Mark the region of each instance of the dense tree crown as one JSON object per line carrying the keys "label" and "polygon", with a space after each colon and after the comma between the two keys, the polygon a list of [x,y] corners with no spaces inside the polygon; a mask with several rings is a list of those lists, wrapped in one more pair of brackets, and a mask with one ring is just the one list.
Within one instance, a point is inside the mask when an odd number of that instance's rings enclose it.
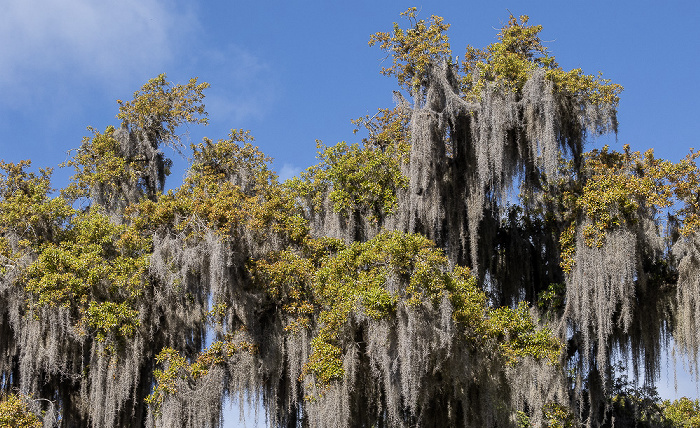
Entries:
{"label": "dense tree crown", "polygon": [[[700,403],[689,399],[661,402],[653,389],[662,354],[673,337],[677,351],[696,366],[700,341],[700,177],[695,151],[676,163],[625,148],[583,151],[589,137],[617,130],[616,110],[622,87],[599,76],[562,68],[539,39],[540,27],[511,16],[492,44],[481,50],[469,46],[459,62],[452,52],[443,18],[418,19],[415,7],[403,13],[408,25],[372,35],[369,44],[379,46],[392,61],[381,72],[398,80],[397,105],[355,120],[359,141],[319,147],[319,163],[282,184],[248,131],[233,129],[227,138],[183,147],[177,134],[180,124],[205,123],[204,83],[171,84],[163,74],[147,82],[129,102],[118,101],[120,126],[92,131],[64,166],[76,170],[70,185],[58,191],[51,188],[49,168],[33,172],[29,161],[0,164],[0,425],[13,427],[220,426],[222,402],[231,397],[263,407],[268,425],[278,427],[464,427],[700,426]],[[171,163],[162,150],[165,145],[190,157],[189,171],[180,186],[164,191]],[[635,377],[644,374],[645,385],[627,381],[626,363]]]}

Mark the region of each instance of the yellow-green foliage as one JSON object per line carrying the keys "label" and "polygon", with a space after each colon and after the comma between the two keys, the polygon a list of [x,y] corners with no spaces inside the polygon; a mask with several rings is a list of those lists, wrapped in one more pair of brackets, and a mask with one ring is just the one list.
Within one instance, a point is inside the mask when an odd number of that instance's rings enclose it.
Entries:
{"label": "yellow-green foliage", "polygon": [[[214,182],[223,183],[232,179],[237,180],[244,180],[249,193],[254,193],[268,186],[274,174],[270,171],[268,166],[271,160],[259,151],[257,147],[252,145],[254,139],[248,130],[232,129],[228,138],[215,143],[206,138],[202,143],[190,145],[193,153],[191,170],[186,181],[193,184],[201,180],[207,179]],[[250,177],[236,177],[236,174],[246,174]],[[244,184],[241,182],[233,184]]]}
{"label": "yellow-green foliage", "polygon": [[300,254],[296,251],[287,250],[274,253],[263,259],[255,261],[253,268],[256,281],[272,300],[276,302],[289,317],[285,326],[285,330],[291,332],[298,332],[300,328],[310,327],[315,310],[313,298],[313,289],[309,286],[313,278],[313,273],[319,268],[319,262],[324,255],[345,247],[340,240],[320,239],[308,241],[306,254]]}
{"label": "yellow-green foliage", "polygon": [[94,332],[99,340],[103,340],[111,333],[112,337],[131,337],[139,323],[136,307],[145,287],[144,279],[150,252],[150,240],[138,235],[133,227],[115,224],[97,209],[93,208],[77,215],[72,219],[70,227],[62,232],[60,241],[42,244],[37,260],[28,267],[26,288],[32,297],[29,301],[30,305],[51,306],[60,306],[71,309],[77,318],[75,324]]}
{"label": "yellow-green foliage", "polygon": [[669,172],[679,169],[672,162],[655,159],[651,150],[642,155],[638,152],[631,152],[629,146],[625,146],[623,152],[610,151],[606,145],[602,150],[594,150],[586,154],[584,174],[587,178],[583,187],[578,190],[565,192],[562,196],[569,211],[571,222],[560,238],[562,249],[562,266],[567,272],[572,269],[574,262],[575,232],[578,224],[583,224],[582,235],[588,247],[600,247],[604,244],[607,231],[637,223],[643,216],[655,213],[657,209],[669,207],[673,203],[674,185],[669,180]]}
{"label": "yellow-green foliage", "polygon": [[[544,405],[542,409],[543,428],[574,428],[580,426],[576,421],[575,416],[569,408],[559,403],[549,402]],[[529,417],[524,412],[520,411],[517,415],[518,427],[525,428],[529,428],[533,427]]]}
{"label": "yellow-green foliage", "polygon": [[0,426],[7,428],[39,428],[43,427],[43,423],[37,415],[30,411],[28,403],[29,397],[17,394],[11,394],[0,397]]}
{"label": "yellow-green foliage", "polygon": [[537,304],[540,309],[545,311],[551,317],[555,316],[564,306],[564,302],[566,289],[566,285],[562,283],[551,283],[547,289],[539,293],[537,297]]}
{"label": "yellow-green foliage", "polygon": [[700,400],[692,400],[686,397],[683,397],[675,401],[663,400],[662,407],[663,416],[670,422],[672,427],[677,428],[696,428],[700,427]]}
{"label": "yellow-green foliage", "polygon": [[[14,259],[17,254],[22,248],[26,250],[30,247],[36,251],[39,244],[51,239],[57,227],[75,212],[64,199],[60,197],[51,198],[48,194],[52,191],[50,181],[51,169],[41,169],[38,175],[26,170],[32,163],[27,160],[16,164],[0,161],[0,254],[10,260]],[[8,239],[17,240],[17,242],[9,242]]]}
{"label": "yellow-green foliage", "polygon": [[492,309],[488,306],[486,295],[477,288],[476,280],[465,267],[449,270],[446,256],[433,243],[420,235],[397,232],[385,232],[364,243],[356,242],[345,248],[337,241],[316,244],[325,250],[313,252],[314,261],[292,252],[282,252],[271,261],[261,261],[256,264],[259,280],[266,284],[272,297],[283,296],[284,308],[290,315],[292,332],[311,325],[311,315],[315,313],[320,327],[312,342],[312,351],[304,370],[304,374],[312,374],[320,386],[342,378],[344,371],[342,360],[344,341],[342,333],[350,319],[365,319],[369,322],[394,316],[398,303],[414,309],[422,305],[435,308],[446,298],[453,306],[453,317],[463,331],[464,340],[472,340],[475,345],[497,343],[505,363],[514,365],[521,357],[528,356],[556,361],[561,345],[549,331],[537,329],[525,304],[515,309],[505,308]]}
{"label": "yellow-green foliage", "polygon": [[475,95],[479,94],[486,83],[496,81],[503,84],[513,91],[521,90],[533,70],[539,67],[550,68],[553,64],[554,59],[547,54],[547,49],[543,46],[539,37],[542,26],[527,26],[528,16],[521,16],[520,21],[515,17],[511,15],[507,24],[500,31],[497,36],[498,41],[481,50],[468,45],[462,65],[465,72],[464,78],[465,92]]}
{"label": "yellow-green foliage", "polygon": [[489,310],[487,314],[488,318],[485,322],[485,330],[488,337],[493,337],[500,341],[499,347],[508,365],[514,365],[524,357],[529,356],[539,359],[547,359],[551,364],[555,364],[558,360],[561,344],[548,329],[538,329],[529,311],[527,303],[522,302],[515,308],[502,307]]}
{"label": "yellow-green foliage", "polygon": [[353,131],[356,135],[362,127],[367,130],[369,135],[362,140],[364,146],[369,147],[378,148],[397,160],[401,164],[407,164],[411,145],[409,129],[410,116],[405,106],[399,105],[391,109],[379,109],[372,118],[368,115],[351,121],[357,128]]}
{"label": "yellow-green foliage", "polygon": [[576,230],[579,224],[585,224],[581,231],[586,244],[591,247],[601,247],[605,241],[606,232],[617,228],[636,224],[644,216],[652,216],[664,209],[674,207],[673,214],[679,221],[679,232],[687,238],[700,228],[700,205],[697,197],[700,186],[700,171],[696,163],[698,153],[692,152],[678,162],[674,162],[656,158],[651,149],[643,153],[631,151],[629,146],[625,145],[622,152],[610,150],[608,146],[586,153],[583,171],[583,185],[570,187],[560,195],[569,224],[560,237],[562,256],[562,267],[568,272],[573,266]]}
{"label": "yellow-green foliage", "polygon": [[258,351],[257,346],[248,342],[234,339],[234,335],[229,334],[222,340],[216,341],[199,353],[194,361],[190,362],[176,350],[171,348],[165,348],[154,358],[160,368],[155,369],[153,374],[156,382],[151,393],[146,399],[147,403],[155,408],[158,413],[164,400],[170,395],[177,394],[180,387],[207,375],[208,371],[213,367],[226,365],[232,356],[243,351],[255,355]]}
{"label": "yellow-green foliage", "polygon": [[208,83],[197,84],[197,78],[193,78],[185,85],[178,84],[174,85],[166,80],[166,74],[161,74],[154,78],[149,80],[142,88],[134,93],[134,100],[126,102],[117,100],[120,106],[117,118],[122,120],[122,125],[131,127],[135,130],[150,133],[155,133],[154,137],[161,139],[167,144],[179,143],[179,139],[175,132],[177,127],[186,123],[207,124],[205,107],[202,101],[204,97],[203,91],[209,87]]}
{"label": "yellow-green foliage", "polygon": [[522,90],[525,83],[537,69],[545,70],[545,78],[553,82],[555,91],[564,93],[582,102],[587,102],[593,105],[608,105],[616,109],[623,87],[599,76],[587,75],[579,68],[567,71],[561,68],[542,43],[539,34],[542,29],[541,25],[530,26],[526,14],[518,19],[511,15],[508,22],[498,33],[498,41],[483,49],[468,46],[463,60],[458,64],[453,64],[452,53],[446,31],[450,28],[441,17],[431,16],[429,24],[417,18],[417,8],[411,8],[401,14],[409,20],[410,28],[405,31],[395,22],[393,32],[379,32],[372,35],[369,42],[370,46],[377,44],[392,57],[392,66],[382,68],[382,74],[397,76],[400,85],[415,95],[427,82],[430,67],[444,63],[452,65],[458,74],[463,95],[468,100],[478,100],[488,82],[503,85],[505,89],[518,93]]}
{"label": "yellow-green foliage", "polygon": [[687,237],[691,235],[700,229],[700,170],[697,165],[696,160],[700,155],[691,148],[691,152],[684,158],[676,163],[665,161],[660,162],[658,174],[662,175],[668,182],[672,189],[674,195],[681,204],[674,214],[681,220],[680,233]]}
{"label": "yellow-green foliage", "polygon": [[120,105],[118,118],[122,120],[122,126],[118,130],[109,125],[103,133],[88,127],[93,134],[92,138],[85,137],[75,156],[63,165],[73,167],[76,172],[72,184],[63,192],[68,198],[91,197],[94,202],[111,209],[137,202],[144,195],[152,199],[158,191],[162,191],[164,180],[170,173],[171,161],[163,156],[159,146],[164,144],[180,151],[179,137],[175,132],[176,128],[185,123],[206,123],[206,114],[202,101],[207,83],[197,84],[195,78],[185,85],[172,85],[163,73],[148,82],[134,94],[134,100],[125,103],[118,99]]}
{"label": "yellow-green foliage", "polygon": [[415,93],[426,81],[429,68],[450,58],[451,54],[448,38],[445,33],[449,28],[449,24],[443,23],[443,17],[432,15],[428,24],[423,20],[417,20],[417,8],[413,7],[400,14],[409,21],[411,28],[403,30],[396,22],[392,33],[384,32],[379,32],[372,35],[369,42],[370,47],[377,44],[392,57],[392,67],[382,67],[382,74],[396,76],[401,87]]}
{"label": "yellow-green foliage", "polygon": [[[102,134],[94,128],[88,128],[93,134],[92,138],[85,137],[81,146],[74,157],[65,162],[64,166],[72,166],[76,172],[69,187],[63,191],[68,198],[90,197],[92,189],[99,189],[102,199],[109,200],[116,198],[127,189],[140,189],[144,186],[143,179],[147,172],[149,166],[145,155],[126,157],[120,142],[115,137],[115,130],[114,126],[108,126]],[[168,159],[165,163],[164,176],[169,175],[171,163]]]}
{"label": "yellow-green foliage", "polygon": [[171,348],[164,348],[155,358],[156,362],[161,368],[156,369],[153,374],[157,382],[147,400],[149,404],[159,406],[167,394],[174,394],[178,392],[177,383],[179,379],[185,378],[188,365],[187,359],[177,351]]}
{"label": "yellow-green foliage", "polygon": [[319,144],[319,156],[321,163],[302,172],[301,177],[293,179],[289,186],[298,191],[300,195],[311,198],[317,211],[322,209],[322,199],[327,191],[335,211],[348,215],[357,210],[375,222],[393,212],[397,202],[397,192],[407,187],[408,179],[402,174],[399,162],[403,153],[398,153],[394,150],[386,151],[379,148],[365,146],[361,148],[358,144],[347,145],[344,141],[329,148]]}
{"label": "yellow-green foliage", "polygon": [[294,193],[308,200],[313,210],[319,213],[325,209],[323,205],[325,196],[329,198],[334,212],[339,213],[347,217],[356,213],[366,218],[371,222],[381,224],[387,215],[394,213],[398,200],[398,194],[407,188],[408,178],[403,175],[401,167],[408,163],[410,148],[410,137],[408,133],[408,115],[399,107],[392,109],[381,109],[372,117],[366,116],[352,121],[357,127],[355,133],[364,127],[370,134],[362,140],[362,145],[342,142],[330,147],[317,143],[319,162],[285,184]]}
{"label": "yellow-green foliage", "polygon": [[292,240],[301,240],[308,232],[308,227],[291,191],[278,184],[276,175],[268,168],[270,160],[251,144],[252,138],[247,131],[233,130],[228,139],[213,142],[207,139],[196,145],[192,145],[193,163],[184,184],[176,190],[160,196],[157,201],[144,200],[140,205],[130,207],[127,211],[138,230],[154,232],[171,229],[197,235],[210,228],[222,236],[235,236],[246,230],[262,240],[270,236],[265,233],[278,234]]}
{"label": "yellow-green foliage", "polygon": [[499,32],[497,42],[482,50],[468,46],[464,60],[461,64],[463,75],[463,90],[468,98],[478,98],[487,82],[495,82],[514,92],[519,92],[536,69],[544,69],[546,78],[554,83],[555,90],[586,100],[594,105],[607,104],[616,107],[623,87],[599,76],[585,75],[580,68],[564,71],[556,62],[554,57],[549,55],[548,50],[542,43],[539,34],[542,29],[541,25],[528,26],[529,16],[523,15],[518,19],[511,15],[508,22]]}
{"label": "yellow-green foliage", "polygon": [[543,409],[545,423],[545,427],[550,428],[573,428],[578,426],[571,410],[565,406],[559,403],[547,403]]}

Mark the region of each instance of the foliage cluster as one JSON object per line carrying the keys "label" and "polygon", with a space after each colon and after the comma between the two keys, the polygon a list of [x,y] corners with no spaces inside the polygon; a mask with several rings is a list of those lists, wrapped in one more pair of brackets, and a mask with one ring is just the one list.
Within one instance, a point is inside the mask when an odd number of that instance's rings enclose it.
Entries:
{"label": "foliage cluster", "polygon": [[0,425],[9,428],[41,428],[43,425],[41,418],[30,410],[27,397],[12,393],[0,399]]}
{"label": "foliage cluster", "polygon": [[[404,13],[410,28],[376,33],[369,39],[393,59],[381,73],[393,76],[414,101],[412,106],[398,93],[397,106],[352,121],[368,135],[356,144],[319,145],[319,163],[282,184],[247,130],[233,129],[228,137],[189,145],[190,167],[181,186],[164,191],[171,164],[161,147],[184,151],[176,131],[180,125],[207,123],[203,100],[206,83],[171,84],[163,74],[147,82],[129,102],[118,101],[119,128],[93,129],[65,165],[75,169],[71,184],[57,192],[50,186],[51,169],[30,172],[30,162],[0,163],[0,420],[7,426],[219,426],[223,399],[234,396],[263,404],[270,426],[608,426],[615,420],[640,426],[698,426],[699,403],[686,399],[662,403],[652,391],[662,349],[670,335],[692,359],[700,348],[700,206],[697,152],[676,163],[624,148],[582,151],[588,135],[614,130],[621,86],[600,77],[561,68],[539,38],[541,27],[511,16],[492,44],[481,50],[469,46],[462,62],[453,59],[444,19],[433,15],[426,23],[413,7]],[[635,375],[643,367],[648,384],[637,390],[622,382],[614,369],[616,350],[631,357]]]}

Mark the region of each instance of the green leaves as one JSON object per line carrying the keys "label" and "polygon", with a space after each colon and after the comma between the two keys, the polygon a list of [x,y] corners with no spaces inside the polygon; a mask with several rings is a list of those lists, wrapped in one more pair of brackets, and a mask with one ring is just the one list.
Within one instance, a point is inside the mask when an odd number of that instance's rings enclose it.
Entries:
{"label": "green leaves", "polygon": [[615,109],[619,101],[619,95],[623,87],[599,76],[586,75],[580,68],[566,71],[561,68],[540,39],[541,25],[528,26],[529,16],[523,15],[518,19],[512,15],[497,35],[498,41],[481,50],[468,45],[464,58],[459,64],[453,64],[451,48],[446,33],[450,26],[440,17],[432,15],[429,22],[417,19],[417,8],[413,7],[401,14],[409,21],[410,27],[404,30],[396,22],[392,32],[379,32],[372,35],[369,42],[370,47],[378,44],[392,59],[392,65],[381,69],[382,74],[397,76],[400,85],[414,96],[420,93],[420,88],[427,86],[429,69],[442,64],[450,65],[460,81],[462,96],[469,100],[478,100],[487,84],[494,83],[511,92],[520,93],[527,81],[537,69],[545,70],[545,77],[555,84],[555,90],[575,99],[578,104],[589,103],[596,106],[606,105]]}
{"label": "green leaves", "polygon": [[301,195],[311,199],[316,210],[322,210],[323,197],[327,194],[333,204],[333,211],[348,216],[352,213],[358,212],[373,222],[378,222],[393,212],[397,202],[397,193],[408,186],[408,178],[402,174],[400,166],[400,154],[366,146],[361,148],[358,144],[347,145],[344,141],[334,146],[327,147],[320,145],[319,157],[321,161],[318,165],[303,171],[300,178],[296,178],[288,185]]}
{"label": "green leaves", "polygon": [[161,74],[154,78],[149,80],[140,90],[135,92],[133,101],[123,102],[119,99],[119,112],[116,117],[122,120],[122,126],[131,127],[133,131],[146,133],[150,137],[161,139],[165,144],[175,146],[179,143],[179,139],[175,132],[176,128],[182,124],[191,123],[207,124],[205,107],[202,101],[204,97],[203,91],[209,87],[208,83],[197,83],[197,78],[193,78],[185,85],[178,84],[174,85],[166,80],[166,74]]}
{"label": "green leaves", "polygon": [[117,303],[108,301],[100,303],[94,301],[89,303],[86,313],[87,327],[95,331],[96,337],[100,342],[106,340],[108,336],[128,338],[132,337],[135,333],[139,325],[138,311],[134,309],[126,302]]}
{"label": "green leaves", "polygon": [[462,90],[467,99],[478,99],[485,85],[489,82],[494,82],[515,93],[519,93],[535,70],[540,69],[545,70],[545,77],[554,83],[554,90],[575,98],[579,104],[589,103],[593,105],[608,105],[615,109],[619,101],[619,95],[623,88],[618,84],[614,84],[600,76],[587,75],[579,68],[568,71],[563,70],[542,43],[539,34],[542,30],[542,25],[528,26],[529,16],[523,15],[518,19],[511,15],[507,24],[503,26],[497,36],[498,41],[481,50],[468,46],[460,71],[464,73],[462,77]]}
{"label": "green leaves", "polygon": [[662,408],[663,415],[671,424],[672,428],[695,428],[700,427],[700,400],[692,400],[686,397],[681,398],[673,401],[667,400],[663,401]]}
{"label": "green leaves", "polygon": [[30,410],[29,402],[30,398],[26,396],[12,393],[4,396],[0,396],[0,426],[8,428],[42,428],[43,424],[40,418]]}
{"label": "green leaves", "polygon": [[527,303],[521,302],[515,309],[504,307],[494,309],[489,312],[489,319],[486,325],[487,334],[493,337],[499,338],[503,341],[499,346],[502,354],[505,358],[507,364],[514,365],[522,358],[528,356],[538,359],[545,359],[551,364],[557,364],[560,356],[562,345],[549,329],[538,329],[529,311]]}
{"label": "green leaves", "polygon": [[[288,333],[295,334],[302,328],[311,328],[317,323],[318,329],[312,341],[309,361],[304,367],[304,376],[313,375],[313,379],[323,389],[332,382],[341,380],[345,373],[342,360],[351,339],[344,333],[351,323],[369,324],[395,318],[399,305],[409,312],[437,314],[444,298],[450,303],[453,321],[459,326],[460,341],[470,341],[473,346],[497,345],[499,350],[494,356],[503,358],[504,364],[514,364],[520,359],[527,356],[557,362],[561,346],[549,330],[539,330],[530,316],[526,304],[514,309],[506,308],[490,309],[484,292],[477,288],[477,281],[466,268],[449,269],[447,258],[433,243],[421,235],[398,232],[383,232],[365,243],[355,242],[347,247],[336,244],[335,250],[317,253],[309,251],[310,258],[288,251],[280,252],[270,261],[260,260],[255,265],[256,277],[272,298],[283,303],[282,309],[289,315]],[[315,240],[310,240],[308,245],[318,245]]]}
{"label": "green leaves", "polygon": [[443,18],[433,15],[428,23],[424,20],[417,20],[417,8],[413,7],[401,14],[409,21],[411,27],[405,31],[395,22],[393,32],[379,32],[370,36],[369,46],[377,44],[392,57],[392,67],[382,67],[382,74],[396,76],[400,86],[415,94],[425,82],[429,68],[452,57],[448,37],[445,33],[449,28],[449,24],[443,23]]}
{"label": "green leaves", "polygon": [[133,336],[138,325],[138,298],[142,295],[150,250],[150,240],[137,236],[131,227],[113,223],[95,208],[75,216],[70,227],[63,232],[61,241],[43,244],[36,260],[27,268],[26,289],[31,294],[30,305],[49,306],[59,306],[70,309],[76,317],[75,327],[86,328],[95,333],[98,340]]}
{"label": "green leaves", "polygon": [[63,197],[50,198],[49,194],[52,190],[50,183],[51,169],[41,169],[38,174],[26,171],[32,163],[27,160],[16,164],[0,161],[0,235],[5,241],[4,247],[16,251],[29,246],[36,249],[38,245],[51,239],[63,223],[74,213],[73,209]]}
{"label": "green leaves", "polygon": [[156,415],[160,415],[161,407],[164,401],[170,396],[176,395],[180,389],[185,389],[190,384],[207,375],[210,369],[219,366],[225,366],[236,354],[245,353],[252,355],[258,352],[257,346],[239,338],[234,334],[228,334],[223,340],[215,341],[207,348],[201,351],[195,360],[190,363],[183,355],[173,348],[163,348],[154,359],[159,368],[154,369],[153,375],[156,382],[150,395],[146,398],[146,402],[152,407]]}
{"label": "green leaves", "polygon": [[566,191],[562,196],[570,223],[560,238],[562,249],[562,267],[568,272],[573,266],[576,229],[577,225],[582,225],[581,232],[586,245],[601,248],[605,242],[606,233],[612,230],[633,225],[645,218],[653,218],[657,211],[670,207],[675,203],[674,194],[682,193],[685,186],[681,177],[693,170],[688,160],[676,164],[654,158],[651,150],[642,155],[638,152],[632,152],[626,144],[622,152],[612,151],[606,146],[601,150],[594,150],[585,154],[582,187]]}

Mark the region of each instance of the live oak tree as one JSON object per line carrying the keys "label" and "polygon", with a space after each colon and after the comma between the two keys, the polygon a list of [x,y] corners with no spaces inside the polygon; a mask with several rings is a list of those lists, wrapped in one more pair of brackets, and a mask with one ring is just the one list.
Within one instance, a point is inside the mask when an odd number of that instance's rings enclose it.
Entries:
{"label": "live oak tree", "polygon": [[[76,171],[71,184],[57,192],[50,185],[51,169],[32,172],[29,161],[0,164],[0,422],[10,426],[219,426],[223,401],[232,397],[263,407],[270,427],[377,426],[608,426],[615,423],[645,426],[695,426],[700,404],[687,399],[664,403],[653,394],[661,357],[672,336],[680,351],[695,363],[700,345],[700,202],[700,176],[694,151],[677,164],[624,148],[583,151],[590,136],[617,131],[616,109],[622,87],[599,76],[562,68],[539,40],[540,27],[511,16],[494,43],[483,49],[468,47],[461,63],[453,57],[443,18],[418,19],[415,8],[403,13],[410,26],[370,36],[392,61],[381,73],[398,78],[397,105],[353,121],[364,137],[355,144],[319,145],[319,163],[282,184],[247,130],[234,130],[224,139],[182,147],[176,129],[184,123],[206,123],[203,83],[171,84],[163,74],[149,81],[129,102],[118,101],[120,126],[94,130],[65,164]],[[171,163],[162,150],[165,145],[190,156],[190,168],[181,186],[163,192]],[[635,389],[616,368],[629,358],[634,376],[644,373],[646,385]]]}

